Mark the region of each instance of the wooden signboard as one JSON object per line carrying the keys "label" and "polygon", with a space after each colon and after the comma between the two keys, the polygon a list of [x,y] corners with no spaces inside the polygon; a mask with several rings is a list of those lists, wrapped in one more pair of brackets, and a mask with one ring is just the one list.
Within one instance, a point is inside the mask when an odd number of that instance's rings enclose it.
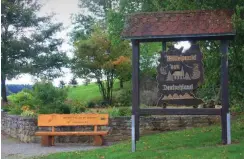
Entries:
{"label": "wooden signboard", "polygon": [[157,69],[158,73],[157,78],[159,92],[158,106],[175,105],[181,105],[192,106],[197,105],[203,102],[201,99],[197,99],[194,94],[194,90],[203,82],[203,73],[202,54],[200,50],[199,45],[193,44],[186,52],[182,52],[183,48],[179,49],[173,48],[175,47],[170,48],[167,52],[163,52],[159,61],[160,63]]}
{"label": "wooden signboard", "polygon": [[38,126],[69,126],[86,125],[108,125],[108,118],[109,118],[108,114],[40,114],[38,117]]}

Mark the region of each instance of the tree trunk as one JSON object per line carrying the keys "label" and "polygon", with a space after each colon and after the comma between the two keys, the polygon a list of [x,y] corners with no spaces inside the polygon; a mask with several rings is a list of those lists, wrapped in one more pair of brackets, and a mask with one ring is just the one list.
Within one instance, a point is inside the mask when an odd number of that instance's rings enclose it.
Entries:
{"label": "tree trunk", "polygon": [[120,80],[120,89],[124,88],[123,87],[123,80]]}
{"label": "tree trunk", "polygon": [[1,79],[1,94],[3,103],[7,103],[8,102],[7,97],[6,89],[6,85],[5,81],[6,83],[6,79],[5,75],[2,74]]}
{"label": "tree trunk", "polygon": [[102,94],[103,100],[106,100],[106,95],[105,91],[106,91],[102,82],[100,79],[97,79],[97,85],[98,83],[100,93]]}

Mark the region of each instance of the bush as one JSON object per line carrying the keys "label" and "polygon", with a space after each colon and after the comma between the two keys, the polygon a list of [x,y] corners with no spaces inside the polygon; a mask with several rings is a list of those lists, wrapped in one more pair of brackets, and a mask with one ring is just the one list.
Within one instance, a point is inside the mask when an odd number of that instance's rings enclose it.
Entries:
{"label": "bush", "polygon": [[9,112],[8,113],[10,114],[19,115],[23,112],[21,108],[21,106],[15,104],[12,104],[8,105]]}
{"label": "bush", "polygon": [[69,100],[65,102],[69,107],[70,111],[70,113],[81,113],[86,111],[86,106],[82,103],[81,102],[76,100],[77,101],[71,100]]}
{"label": "bush", "polygon": [[131,106],[132,98],[131,99],[132,95],[132,90],[130,89],[123,89],[121,90],[120,90],[116,92],[114,92],[114,96],[113,100],[114,100],[113,102],[115,106]]}
{"label": "bush", "polygon": [[20,109],[24,112],[21,113],[21,116],[28,117],[36,117],[37,115],[34,110],[30,110],[30,107],[28,106],[24,106]]}
{"label": "bush", "polygon": [[21,116],[26,117],[36,117],[37,115],[34,111],[28,110],[24,111],[21,113]]}
{"label": "bush", "polygon": [[140,95],[141,103],[146,105],[149,106],[155,106],[157,103],[157,98],[158,100],[157,95],[158,90],[159,89],[155,88],[152,90],[143,90]]}
{"label": "bush", "polygon": [[67,97],[67,90],[54,87],[51,82],[37,82],[33,87],[33,91],[34,101],[36,105],[37,106],[35,106],[38,113],[45,114],[58,113],[62,113],[66,114],[70,113],[69,105],[65,104],[65,101]]}
{"label": "bush", "polygon": [[108,105],[108,103],[107,102],[102,100],[101,97],[96,97],[87,102],[86,106],[89,108],[102,107],[103,105],[103,107]]}
{"label": "bush", "polygon": [[94,108],[96,105],[97,104],[92,101],[88,101],[90,102],[87,102],[87,107],[90,108]]}
{"label": "bush", "polygon": [[131,109],[129,108],[125,108],[127,107],[121,108],[114,107],[109,109],[108,110],[109,116],[112,117],[128,116],[131,116]]}
{"label": "bush", "polygon": [[124,108],[119,108],[119,116],[131,116],[131,109],[127,107],[122,107]]}
{"label": "bush", "polygon": [[34,98],[31,90],[24,90],[16,94],[13,94],[8,97],[11,104],[16,105],[20,107],[24,105],[28,105],[28,106],[32,107],[34,106],[34,102],[33,100]]}
{"label": "bush", "polygon": [[244,112],[244,104],[236,104],[232,106],[231,109],[232,112],[239,113]]}

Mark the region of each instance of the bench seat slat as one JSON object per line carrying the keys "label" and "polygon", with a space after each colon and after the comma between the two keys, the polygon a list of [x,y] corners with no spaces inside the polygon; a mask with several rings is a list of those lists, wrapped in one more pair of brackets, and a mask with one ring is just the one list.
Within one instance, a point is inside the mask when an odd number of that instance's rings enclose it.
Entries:
{"label": "bench seat slat", "polygon": [[85,132],[53,132],[47,131],[45,132],[36,132],[35,135],[38,136],[70,136],[75,135],[73,136],[80,135],[86,135],[90,136],[103,135],[107,135],[108,133],[108,131],[101,131],[93,132],[95,131]]}

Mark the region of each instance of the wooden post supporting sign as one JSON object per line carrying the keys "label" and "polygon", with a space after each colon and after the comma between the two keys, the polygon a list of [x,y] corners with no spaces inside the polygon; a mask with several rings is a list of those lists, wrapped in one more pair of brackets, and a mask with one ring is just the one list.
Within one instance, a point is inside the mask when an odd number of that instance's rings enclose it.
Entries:
{"label": "wooden post supporting sign", "polygon": [[226,40],[222,40],[221,43],[220,47],[221,55],[221,101],[222,107],[221,114],[222,132],[222,143],[225,144],[229,144],[231,143],[230,132],[231,131],[230,126],[230,117],[229,104],[228,85],[228,41]]}
{"label": "wooden post supporting sign", "polygon": [[132,95],[132,115],[136,116],[135,117],[135,137],[136,141],[139,141],[139,107],[140,103],[139,84],[139,59],[140,55],[139,50],[139,42],[136,40],[132,40],[132,49],[133,53],[132,58],[132,82],[133,86]]}

